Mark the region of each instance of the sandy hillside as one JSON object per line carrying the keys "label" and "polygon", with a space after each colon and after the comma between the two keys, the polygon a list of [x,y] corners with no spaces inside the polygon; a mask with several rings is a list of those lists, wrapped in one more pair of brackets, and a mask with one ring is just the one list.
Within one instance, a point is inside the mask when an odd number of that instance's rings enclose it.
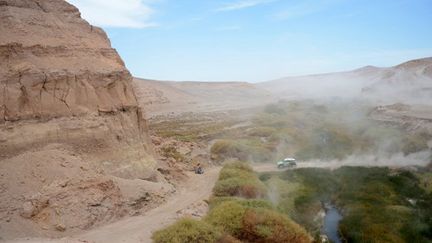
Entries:
{"label": "sandy hillside", "polygon": [[399,103],[389,105],[376,107],[372,112],[371,110],[370,117],[373,119],[387,123],[394,124],[404,128],[410,131],[427,131],[432,134],[432,105],[410,105]]}
{"label": "sandy hillside", "polygon": [[192,112],[207,112],[242,109],[258,106],[261,106],[274,100],[274,97],[268,92],[249,83],[243,82],[176,82],[147,80],[134,78],[134,86],[137,91],[138,101],[145,107],[147,115],[151,118],[158,115],[177,114]]}

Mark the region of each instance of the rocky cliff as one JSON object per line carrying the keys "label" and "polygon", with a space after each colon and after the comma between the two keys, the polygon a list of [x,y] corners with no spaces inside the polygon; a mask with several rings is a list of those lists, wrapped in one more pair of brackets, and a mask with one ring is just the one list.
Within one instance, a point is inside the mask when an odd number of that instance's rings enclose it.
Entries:
{"label": "rocky cliff", "polygon": [[118,54],[112,47],[104,31],[89,24],[81,18],[78,9],[62,0],[0,0],[0,241],[20,236],[49,235],[62,235],[85,229],[114,220],[128,213],[134,214],[144,211],[154,203],[160,203],[163,195],[172,189],[157,171],[143,113],[138,105],[131,82],[132,78]]}
{"label": "rocky cliff", "polygon": [[[138,106],[131,83],[132,78],[118,54],[111,46],[108,38],[102,29],[92,26],[82,19],[77,8],[61,0],[1,0],[0,5],[0,67],[0,123],[10,128],[3,132],[0,150],[3,156],[31,145],[39,146],[51,142],[65,142],[76,145],[89,152],[112,147],[118,150],[121,144],[127,145],[128,149],[138,144],[135,161],[145,157],[150,160],[145,131],[145,124],[142,113]],[[17,123],[21,126],[20,131],[13,131]],[[34,122],[42,122],[50,125],[44,127]],[[22,135],[27,135],[24,142]]]}
{"label": "rocky cliff", "polygon": [[88,114],[100,112],[115,112],[136,109],[137,105],[130,83],[131,76],[115,50],[111,48],[110,43],[104,31],[99,28],[91,26],[81,18],[78,9],[63,1],[24,1],[8,0],[0,2],[0,57],[2,61],[0,65],[0,74],[2,89],[2,94],[0,115],[1,121],[13,121],[27,119],[40,119]]}

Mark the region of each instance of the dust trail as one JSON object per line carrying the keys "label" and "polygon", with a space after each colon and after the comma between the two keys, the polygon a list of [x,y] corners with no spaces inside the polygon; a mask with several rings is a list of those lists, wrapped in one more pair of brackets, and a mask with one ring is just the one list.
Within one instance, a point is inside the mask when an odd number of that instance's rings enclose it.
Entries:
{"label": "dust trail", "polygon": [[371,154],[361,155],[349,155],[346,159],[340,160],[333,160],[325,161],[317,159],[318,160],[310,160],[303,162],[299,162],[300,167],[322,167],[337,168],[343,166],[384,166],[395,167],[418,166],[426,166],[431,162],[432,154],[431,150],[425,150],[419,152],[413,153],[406,156],[401,152],[386,156],[384,155],[375,155]]}

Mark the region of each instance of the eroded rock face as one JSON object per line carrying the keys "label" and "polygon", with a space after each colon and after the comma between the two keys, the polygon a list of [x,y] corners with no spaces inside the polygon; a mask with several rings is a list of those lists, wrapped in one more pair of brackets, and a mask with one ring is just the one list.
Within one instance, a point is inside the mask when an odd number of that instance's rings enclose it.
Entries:
{"label": "eroded rock face", "polygon": [[51,143],[65,143],[74,145],[75,150],[85,153],[89,158],[105,164],[109,172],[118,176],[144,178],[150,177],[155,165],[146,132],[146,126],[142,112],[138,106],[131,82],[132,77],[102,29],[92,26],[82,19],[77,8],[62,0],[0,0],[0,154],[4,157],[9,157],[29,148],[39,147]]}
{"label": "eroded rock face", "polygon": [[111,48],[110,43],[105,33],[99,28],[91,26],[81,18],[77,8],[61,0],[46,0],[42,1],[32,0],[2,0],[0,4],[0,59],[0,79],[1,87],[0,112],[0,121],[13,121],[27,119],[38,119],[87,114],[101,112],[115,112],[132,109],[137,107],[131,84],[132,78],[115,50]]}
{"label": "eroded rock face", "polygon": [[63,236],[116,220],[127,214],[139,214],[161,202],[166,194],[171,193],[173,189],[158,172],[149,139],[143,113],[137,104],[132,84],[132,78],[118,54],[112,47],[104,31],[89,24],[81,18],[78,9],[62,0],[0,0],[0,240],[28,236]]}
{"label": "eroded rock face", "polygon": [[0,241],[25,237],[60,237],[77,233],[117,220],[126,215],[139,215],[164,202],[166,195],[174,192],[174,188],[170,184],[136,179],[124,179],[104,173],[103,168],[95,169],[92,161],[86,160],[63,144],[50,144],[36,151],[27,151],[13,157],[0,161],[0,237]]}

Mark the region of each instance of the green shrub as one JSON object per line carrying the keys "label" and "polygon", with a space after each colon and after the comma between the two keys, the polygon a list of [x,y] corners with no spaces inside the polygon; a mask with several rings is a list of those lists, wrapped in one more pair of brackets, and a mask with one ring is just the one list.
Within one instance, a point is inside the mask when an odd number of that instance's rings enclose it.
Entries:
{"label": "green shrub", "polygon": [[[215,226],[219,230],[235,237],[243,241],[250,242],[310,242],[309,236],[305,230],[285,216],[274,211],[260,207],[250,207],[246,206],[249,200],[237,201],[235,200],[223,202],[211,210],[205,220],[209,223]],[[250,205],[256,206],[253,202]],[[241,205],[244,201],[246,205]]]}
{"label": "green shrub", "polygon": [[309,137],[308,142],[302,147],[300,147],[296,154],[296,157],[302,160],[306,160],[315,158],[326,159],[338,159],[340,160],[352,154],[357,146],[357,142],[358,144],[361,139],[354,136],[346,127],[339,125],[339,126],[331,124],[323,124],[322,126],[313,130]]}
{"label": "green shrub", "polygon": [[218,180],[223,180],[231,178],[236,178],[249,179],[254,176],[250,174],[252,173],[251,172],[234,168],[230,168],[224,167],[220,172]]}
{"label": "green shrub", "polygon": [[271,202],[267,201],[269,200],[257,199],[249,199],[247,200],[239,200],[240,204],[248,208],[259,209],[259,208],[264,209],[270,209],[268,210],[274,209],[274,207]]}
{"label": "green shrub", "polygon": [[229,196],[225,197],[211,196],[209,200],[209,208],[211,211],[214,207],[218,206],[222,203],[230,201],[237,201],[238,198],[237,197],[233,197]]}
{"label": "green shrub", "polygon": [[238,197],[218,197],[214,196],[212,197],[211,197],[209,202],[210,208],[211,209],[219,205],[224,202],[233,201],[240,203],[243,206],[250,208],[261,208],[272,209],[274,208],[272,204],[272,203],[267,200],[261,199],[246,199]]}
{"label": "green shrub", "polygon": [[340,224],[340,229],[345,239],[349,242],[405,242],[402,236],[399,232],[404,223],[408,218],[404,215],[407,213],[399,214],[390,210],[386,210],[385,208],[377,206],[370,206],[366,204],[361,205],[357,204],[356,206],[350,206],[349,214],[345,215]]}
{"label": "green shrub", "polygon": [[[432,193],[432,173],[430,172],[426,172],[422,173],[419,173],[418,176],[420,179],[420,185],[426,192],[431,193]],[[432,170],[432,163],[428,165],[430,166]]]}
{"label": "green shrub", "polygon": [[[340,223],[339,228],[344,239],[348,242],[429,242],[432,237],[432,194],[425,190],[424,180],[420,171],[416,174],[408,171],[391,169],[382,167],[342,167],[333,171],[315,168],[306,168],[287,171],[276,178],[285,180],[287,185],[294,185],[300,183],[300,187],[291,192],[286,188],[279,185],[280,198],[278,208],[289,214],[292,219],[307,229],[313,234],[321,227],[314,219],[321,208],[321,201],[331,201],[343,210],[343,218]],[[278,182],[274,177],[266,180],[266,184]],[[294,199],[294,207],[291,211],[287,205]]]}
{"label": "green shrub", "polygon": [[272,242],[276,243],[295,242],[311,242],[310,238],[306,231],[287,217],[277,212],[265,209],[247,209],[244,215],[242,233],[241,239],[250,242]]}
{"label": "green shrub", "polygon": [[263,198],[266,194],[266,190],[264,185],[256,178],[230,178],[226,179],[217,181],[215,186],[213,189],[213,194],[220,197],[220,196],[224,197],[229,196],[238,196],[246,198]]}
{"label": "green shrub", "polygon": [[213,208],[206,217],[205,220],[212,225],[217,227],[218,229],[235,237],[241,236],[242,226],[242,222],[245,212],[247,208],[236,201],[226,201]]}
{"label": "green shrub", "polygon": [[190,243],[188,242],[207,243],[218,242],[218,240],[222,235],[210,225],[205,222],[186,218],[178,221],[174,224],[162,230],[158,231],[153,234],[152,238],[155,243]]}
{"label": "green shrub", "polygon": [[247,160],[249,154],[248,154],[247,150],[248,150],[246,146],[235,141],[229,140],[217,140],[212,146],[210,150],[213,159],[217,161],[222,161],[224,160],[233,158],[244,161]]}
{"label": "green shrub", "polygon": [[215,161],[220,162],[231,159],[235,159],[241,161],[245,161],[247,160],[257,162],[262,162],[269,161],[273,159],[273,155],[270,149],[261,143],[259,139],[251,140],[252,139],[233,140],[225,139],[216,141],[212,146],[210,150],[211,154],[211,158]]}
{"label": "green shrub", "polygon": [[169,158],[173,158],[175,161],[180,162],[185,162],[186,160],[185,156],[179,152],[177,150],[174,146],[170,146],[166,147],[162,147],[161,151],[163,156]]}
{"label": "green shrub", "polygon": [[[259,146],[254,146],[249,148],[249,157],[250,161],[255,162],[263,163],[264,162],[272,162],[274,159],[274,155],[272,151],[265,145],[257,145]],[[269,147],[271,147],[270,144]]]}
{"label": "green shrub", "polygon": [[234,161],[224,164],[224,168],[231,168],[243,170],[251,172],[254,172],[253,168],[247,163],[249,162],[239,161]]}
{"label": "green shrub", "polygon": [[247,198],[263,198],[266,194],[266,189],[264,185],[258,178],[250,166],[243,162],[234,162],[226,164],[220,173],[219,179],[216,183],[213,189],[214,196],[219,197],[224,197],[237,196]]}
{"label": "green shrub", "polygon": [[227,163],[225,164],[223,169],[236,169],[245,171],[253,173],[254,172],[252,168],[247,162],[235,161],[233,162]]}
{"label": "green shrub", "polygon": [[242,243],[241,241],[232,236],[228,234],[223,235],[219,240],[218,243]]}
{"label": "green shrub", "polygon": [[258,178],[250,166],[242,162],[228,163],[221,171],[219,178],[213,190],[214,194],[209,203],[211,209],[205,220],[214,226],[223,233],[231,235],[243,241],[252,242],[310,242],[308,234],[301,227],[294,223],[288,218],[276,212],[270,201],[256,198],[262,197],[266,192],[266,187]]}
{"label": "green shrub", "polygon": [[237,162],[232,162],[225,164],[225,165],[220,172],[218,180],[223,180],[231,178],[233,178],[252,179],[256,177],[255,172],[254,174],[253,170],[247,163],[243,162],[235,161]]}

